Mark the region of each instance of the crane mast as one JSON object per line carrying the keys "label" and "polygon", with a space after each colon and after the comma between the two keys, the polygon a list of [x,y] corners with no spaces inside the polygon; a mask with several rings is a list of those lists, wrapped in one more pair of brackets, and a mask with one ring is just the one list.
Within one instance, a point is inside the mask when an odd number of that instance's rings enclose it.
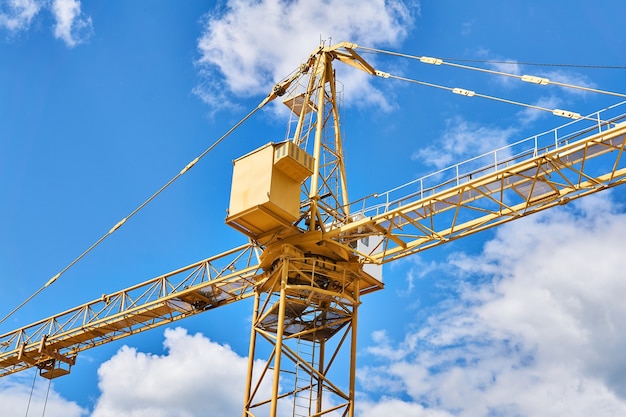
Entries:
{"label": "crane mast", "polygon": [[250,243],[185,267],[0,336],[0,377],[35,366],[46,379],[68,374],[80,351],[247,298],[254,299],[243,410],[243,417],[284,415],[305,416],[341,415],[355,416],[356,338],[360,297],[383,288],[381,277],[369,266],[382,264],[626,182],[626,163],[622,157],[626,139],[623,108],[616,106],[414,181],[389,191],[350,203],[343,154],[339,105],[340,99],[333,64],[337,60],[372,75],[383,76],[356,53],[354,43],[317,48],[294,74],[275,87],[263,104],[282,96],[294,119],[285,141],[265,145],[234,161],[231,195],[226,223],[245,235]]}
{"label": "crane mast", "polygon": [[[295,416],[325,415],[333,411],[345,416],[353,416],[356,372],[356,333],[360,295],[383,288],[382,282],[365,272],[360,258],[340,241],[344,238],[324,239],[325,232],[350,221],[345,168],[343,160],[337,89],[332,61],[340,54],[345,59],[354,59],[354,55],[345,54],[345,43],[331,48],[321,48],[311,56],[303,69],[308,76],[304,91],[294,88],[283,101],[298,118],[293,135],[286,143],[267,145],[235,161],[229,213],[226,222],[264,246],[260,264],[266,272],[259,277],[255,295],[243,416],[271,415],[289,411]],[[332,379],[338,374],[334,368],[344,367],[348,361],[348,390]],[[262,351],[268,352],[263,369],[255,370],[256,359]]]}

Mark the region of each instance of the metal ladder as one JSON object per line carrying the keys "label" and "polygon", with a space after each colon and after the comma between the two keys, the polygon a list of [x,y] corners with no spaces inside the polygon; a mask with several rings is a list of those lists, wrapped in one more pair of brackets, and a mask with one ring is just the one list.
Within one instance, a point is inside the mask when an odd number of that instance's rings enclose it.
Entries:
{"label": "metal ladder", "polygon": [[308,417],[315,412],[318,398],[317,399],[318,392],[317,381],[302,363],[306,363],[314,369],[318,367],[316,354],[317,342],[298,338],[297,345],[298,361],[295,366],[293,414],[294,417]]}

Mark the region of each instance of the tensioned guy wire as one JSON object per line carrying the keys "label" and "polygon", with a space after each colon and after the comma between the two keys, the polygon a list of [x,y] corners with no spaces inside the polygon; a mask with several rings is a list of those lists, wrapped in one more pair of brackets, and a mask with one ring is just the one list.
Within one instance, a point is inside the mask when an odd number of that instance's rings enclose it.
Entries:
{"label": "tensioned guy wire", "polygon": [[51,383],[52,379],[51,377],[48,382],[48,387],[46,393],[46,395],[42,412],[42,417],[45,417],[45,414],[48,402],[51,387]]}
{"label": "tensioned guy wire", "polygon": [[141,210],[179,178],[183,175],[212,150],[232,133],[260,109],[276,98],[283,95],[288,87],[297,79],[308,71],[308,66],[302,64],[299,68],[291,72],[290,75],[274,85],[272,90],[256,107],[234,125],[225,133],[193,160],[189,163],[177,174],[128,215],[113,226],[110,230],[64,268],[49,280],[45,284],[12,310],[0,320],[0,324],[7,320],[11,316],[34,298],[46,288],[56,281],[59,277],[72,267],[108,237],[116,231],[127,221]]}
{"label": "tensioned guy wire", "polygon": [[241,125],[261,108],[275,97],[274,92],[267,97],[258,105],[212,144],[198,156],[188,164],[178,173],[129,214],[112,227],[108,232],[101,237],[87,249],[58,273],[50,279],[40,288],[23,301],[0,320],[0,324],[7,320],[11,316],[34,298],[46,288],[52,284],[63,274],[71,268],[85,256],[105,240],[109,236],[119,229],[123,224],[140,211],[179,178],[183,175]]}
{"label": "tensioned guy wire", "polygon": [[575,112],[559,109],[550,109],[539,106],[502,98],[478,93],[474,91],[461,88],[454,88],[427,82],[411,79],[404,77],[396,76],[389,74],[384,74],[385,78],[391,78],[431,87],[450,91],[454,93],[468,97],[479,97],[509,104],[512,104],[537,110],[549,112],[557,116],[574,119],[585,119],[587,118]]}
{"label": "tensioned guy wire", "polygon": [[30,407],[31,402],[33,397],[35,385],[37,377],[37,373],[38,371],[35,367],[35,372],[33,380],[29,397],[28,402],[26,408],[25,417],[28,417],[28,415]]}
{"label": "tensioned guy wire", "polygon": [[[419,61],[423,63],[437,65],[444,65],[497,75],[510,77],[519,79],[526,82],[541,85],[546,85],[550,84],[568,88],[626,98],[626,94],[592,88],[554,81],[541,77],[530,75],[521,75],[499,71],[448,62],[442,58],[438,58],[425,56],[419,56],[389,51],[366,47],[358,46],[358,48],[377,53],[407,58]],[[511,62],[493,61],[495,63],[505,63],[522,65],[524,63]],[[562,65],[560,66],[583,67],[575,65]],[[479,61],[475,60],[472,62],[484,62],[488,63],[492,61]],[[614,68],[626,68],[626,67],[611,67]],[[594,67],[602,68],[602,66],[596,66]]]}
{"label": "tensioned guy wire", "polygon": [[556,63],[539,63],[535,62],[513,61],[491,60],[466,59],[454,58],[440,58],[446,61],[469,62],[483,63],[498,64],[509,64],[531,66],[556,67],[577,68],[602,69],[626,69],[626,66],[614,65],[598,65],[578,64]]}
{"label": "tensioned guy wire", "polygon": [[[127,221],[141,210],[190,169],[201,159],[262,107],[278,95],[282,95],[285,87],[289,85],[305,71],[301,68],[280,83],[275,86],[274,91],[267,96],[260,104],[232,127],[197,157],[188,164],[177,174],[128,215],[118,222],[105,234],[25,300],[0,320],[0,324],[2,323],[54,282],[63,274],[123,225]],[[611,95],[626,98],[626,94],[623,94],[564,83],[552,81],[546,78],[530,75],[520,75],[448,62],[441,58],[418,56],[366,47],[358,46],[356,47],[368,52],[384,54],[418,60],[423,63],[437,65],[444,65],[503,76],[518,78],[523,81],[543,86],[550,84],[592,92]],[[461,88],[453,88],[402,77],[380,72],[376,74],[388,78],[393,78],[432,87],[448,90],[454,93],[470,97],[474,96],[507,103],[550,112],[558,116],[575,119],[582,118],[580,114],[566,110],[556,109],[549,109],[542,107],[482,94]],[[501,61],[486,61],[475,60],[471,62],[502,63]],[[592,66],[596,68],[626,68],[626,67]],[[447,60],[463,61],[463,60],[447,58]],[[516,64],[536,65],[540,64],[518,63]],[[560,65],[564,66],[577,66],[575,65]]]}

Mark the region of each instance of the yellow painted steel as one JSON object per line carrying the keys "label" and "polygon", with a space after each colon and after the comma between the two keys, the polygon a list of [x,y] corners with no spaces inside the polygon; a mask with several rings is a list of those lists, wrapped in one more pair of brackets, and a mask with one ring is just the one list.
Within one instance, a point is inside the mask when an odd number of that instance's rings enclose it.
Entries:
{"label": "yellow painted steel", "polygon": [[68,371],[79,352],[193,315],[252,296],[256,276],[259,272],[259,248],[253,245],[245,245],[115,293],[103,295],[101,298],[0,336],[0,377],[35,366],[39,367],[43,376],[50,377],[61,376],[60,366],[69,365],[62,369]]}
{"label": "yellow painted steel", "polygon": [[470,173],[455,176],[451,179],[431,188],[421,188],[416,192],[407,188],[407,193],[394,201],[388,201],[361,210],[358,220],[326,232],[326,239],[341,240],[348,244],[363,237],[375,235],[382,237],[381,244],[368,253],[359,254],[374,263],[385,263],[486,229],[513,220],[622,184],[626,181],[626,161],[622,157],[626,141],[626,124],[609,123],[599,127],[599,132],[588,131],[576,140],[566,140],[562,143],[549,149],[532,149],[529,153],[507,159]]}
{"label": "yellow painted steel", "polygon": [[258,242],[263,243],[263,237],[275,230],[283,228],[288,228],[300,217],[300,195],[301,183],[312,174],[314,164],[311,156],[291,142],[287,142],[279,144],[268,144],[234,161],[233,176],[229,212],[226,223],[244,233]]}
{"label": "yellow painted steel", "polygon": [[[621,156],[626,145],[626,126],[623,114],[597,115],[597,124],[589,116],[568,124],[565,133],[547,132],[553,140],[545,145],[539,136],[397,188],[349,205],[341,136],[336,85],[332,61],[337,60],[373,75],[383,76],[356,53],[354,44],[344,43],[316,50],[296,74],[275,88],[270,99],[283,95],[298,122],[285,143],[266,145],[235,161],[227,222],[255,242],[188,266],[0,336],[0,377],[35,365],[47,379],[67,374],[81,351],[246,298],[254,298],[243,416],[269,415],[322,416],[333,412],[353,417],[355,400],[358,309],[363,295],[383,288],[382,282],[368,273],[367,264],[382,264],[626,182],[626,164]],[[332,370],[347,367],[347,385],[331,380]],[[262,366],[255,358],[263,351],[270,351]],[[369,239],[369,245],[359,244],[362,239]],[[347,352],[348,362],[340,359]]]}
{"label": "yellow painted steel", "polygon": [[[271,346],[263,369],[254,369],[255,362],[249,359],[244,416],[278,415],[289,407],[295,416],[323,415],[332,411],[342,411],[342,415],[353,415],[356,371],[356,320],[362,282],[374,282],[373,278],[364,273],[358,263],[338,262],[309,256],[294,247],[284,246],[282,253],[263,279],[263,287],[256,292],[254,316],[249,358],[257,357],[265,345]],[[349,356],[348,371],[349,381],[347,390],[330,378],[334,369],[347,367],[338,357],[344,349]],[[272,386],[269,397],[262,386]]]}

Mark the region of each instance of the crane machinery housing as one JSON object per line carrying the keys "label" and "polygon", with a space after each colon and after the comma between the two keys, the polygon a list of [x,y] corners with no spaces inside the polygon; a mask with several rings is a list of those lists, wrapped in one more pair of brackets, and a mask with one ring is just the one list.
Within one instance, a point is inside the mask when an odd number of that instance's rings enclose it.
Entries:
{"label": "crane machinery housing", "polygon": [[[362,296],[383,289],[381,265],[500,224],[532,214],[626,182],[626,165],[621,157],[626,143],[626,126],[620,105],[586,116],[554,108],[553,114],[573,119],[569,123],[380,194],[350,202],[343,155],[339,97],[333,64],[338,61],[374,76],[388,78],[392,75],[375,69],[357,53],[358,45],[346,42],[317,48],[294,74],[277,84],[259,108],[281,96],[291,115],[287,140],[265,145],[234,161],[231,194],[226,223],[247,236],[247,244],[101,298],[0,336],[0,377],[36,366],[45,379],[69,374],[79,352],[250,297],[254,301],[242,416],[248,416],[355,416],[357,316]],[[549,81],[527,75],[525,81],[544,85]],[[451,91],[469,97],[477,93],[457,88]],[[439,65],[442,61],[422,56],[421,62]],[[347,386],[335,381],[338,374],[348,381]]]}

